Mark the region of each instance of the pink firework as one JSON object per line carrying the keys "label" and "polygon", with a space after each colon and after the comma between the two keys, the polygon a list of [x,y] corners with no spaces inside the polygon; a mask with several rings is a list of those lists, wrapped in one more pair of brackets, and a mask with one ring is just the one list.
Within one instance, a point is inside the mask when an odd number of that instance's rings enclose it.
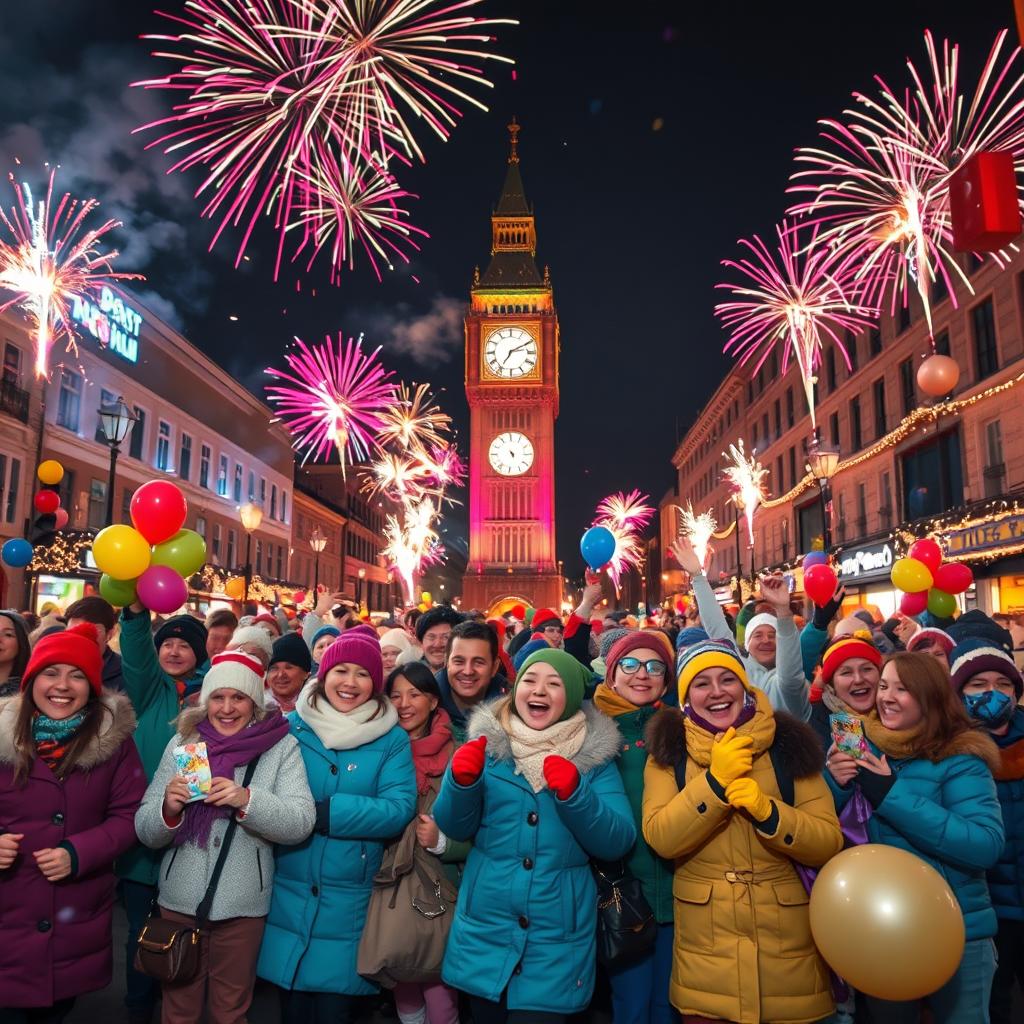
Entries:
{"label": "pink firework", "polygon": [[853,268],[846,264],[813,234],[805,248],[800,249],[799,230],[795,225],[777,225],[778,246],[774,253],[759,236],[739,242],[750,252],[750,257],[723,261],[723,265],[741,272],[750,282],[742,285],[723,283],[716,286],[730,291],[737,298],[717,305],[714,310],[731,334],[724,351],[736,353],[742,366],[753,360],[752,373],[756,373],[777,345],[782,347],[782,372],[786,373],[791,355],[796,361],[805,391],[813,427],[816,423],[813,387],[825,338],[833,341],[849,367],[850,363],[840,332],[857,332],[872,323],[878,312],[858,302]]}
{"label": "pink firework", "polygon": [[16,305],[28,315],[35,338],[35,373],[38,378],[49,376],[49,356],[54,342],[63,336],[69,351],[77,350],[70,309],[76,300],[99,298],[105,288],[116,294],[118,280],[143,279],[139,274],[115,272],[111,267],[118,255],[117,250],[101,251],[100,239],[121,223],[112,219],[89,228],[89,217],[99,204],[95,199],[79,200],[66,193],[56,201],[53,193],[55,170],[50,175],[44,200],[34,200],[29,184],[17,182],[12,173],[8,176],[17,197],[9,212],[0,207],[0,221],[8,237],[0,239],[0,293],[7,292],[12,296],[0,302],[0,313]]}
{"label": "pink firework", "polygon": [[627,494],[621,491],[607,497],[598,504],[592,525],[606,527],[615,538],[616,546],[607,568],[617,593],[621,592],[621,576],[630,569],[638,569],[643,563],[643,551],[639,542],[639,534],[650,522],[654,513],[653,507],[644,503],[650,498],[635,488]]}
{"label": "pink firework", "polygon": [[268,368],[266,372],[286,385],[267,385],[268,400],[275,406],[279,420],[286,424],[293,436],[293,448],[303,452],[303,462],[328,456],[333,449],[337,451],[344,475],[347,462],[365,460],[373,448],[375,436],[383,424],[383,411],[395,400],[396,388],[388,379],[393,375],[378,362],[379,347],[368,355],[361,350],[362,337],[344,342],[340,333],[336,345],[328,338],[320,346],[310,347],[296,337],[298,353],[285,355],[290,371]]}
{"label": "pink firework", "polygon": [[[931,290],[939,279],[956,305],[955,279],[973,293],[972,285],[953,255],[949,200],[950,178],[962,162],[981,150],[1011,151],[1019,172],[1024,169],[1024,77],[1012,69],[1021,50],[1013,49],[1001,65],[1005,30],[995,41],[970,101],[958,91],[958,46],[943,43],[941,60],[930,33],[925,33],[929,75],[922,76],[908,59],[912,88],[895,91],[878,76],[879,97],[854,92],[857,107],[844,111],[845,121],[823,120],[825,146],[798,150],[797,161],[810,169],[796,171],[790,191],[805,195],[788,212],[805,217],[822,230],[820,240],[837,249],[847,265],[854,267],[866,304],[879,305],[888,291],[890,312],[908,303],[911,288],[918,292],[931,333]],[[1005,254],[993,254],[998,263],[1005,262]]]}

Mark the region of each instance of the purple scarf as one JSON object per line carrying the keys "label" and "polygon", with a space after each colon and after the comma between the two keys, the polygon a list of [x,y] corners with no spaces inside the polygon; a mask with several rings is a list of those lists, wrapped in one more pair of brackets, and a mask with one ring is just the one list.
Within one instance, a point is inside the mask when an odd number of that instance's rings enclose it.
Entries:
{"label": "purple scarf", "polygon": [[[738,716],[732,727],[738,729],[753,718],[757,710],[756,698],[750,690],[745,690],[744,703]],[[686,716],[698,726],[710,734],[715,735],[721,731],[718,727],[714,726],[709,723],[693,710],[688,700],[684,706],[683,711]]]}
{"label": "purple scarf", "polygon": [[[258,755],[270,749],[288,733],[289,723],[278,711],[262,720],[255,722],[234,735],[224,736],[215,729],[208,719],[201,720],[196,729],[207,746],[212,778],[234,778],[235,768],[249,763]],[[229,806],[215,806],[197,801],[186,806],[183,820],[174,837],[174,846],[190,842],[203,849],[207,847],[212,827],[217,819],[230,817],[237,810]]]}

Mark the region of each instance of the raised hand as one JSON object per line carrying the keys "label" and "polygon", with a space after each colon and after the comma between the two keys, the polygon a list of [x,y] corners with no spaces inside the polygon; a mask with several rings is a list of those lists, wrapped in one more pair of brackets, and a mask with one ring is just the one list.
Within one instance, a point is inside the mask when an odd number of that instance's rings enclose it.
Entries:
{"label": "raised hand", "polygon": [[485,750],[487,741],[485,736],[481,736],[476,739],[465,744],[458,749],[453,756],[451,765],[452,775],[456,782],[463,786],[469,786],[476,782],[483,772],[486,757]]}
{"label": "raised hand", "polygon": [[721,786],[726,787],[732,782],[750,772],[753,759],[753,737],[737,735],[735,728],[731,727],[724,733],[716,736],[712,747],[710,773]]}

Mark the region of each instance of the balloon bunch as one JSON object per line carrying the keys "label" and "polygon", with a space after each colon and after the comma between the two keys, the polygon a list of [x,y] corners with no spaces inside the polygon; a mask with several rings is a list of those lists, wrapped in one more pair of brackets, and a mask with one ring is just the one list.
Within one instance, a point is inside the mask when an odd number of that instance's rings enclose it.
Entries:
{"label": "balloon bunch", "polygon": [[804,592],[816,607],[824,607],[832,598],[838,585],[838,575],[829,563],[828,555],[823,550],[813,550],[804,555],[802,565],[804,570],[803,581]]}
{"label": "balloon bunch", "polygon": [[187,578],[199,570],[206,560],[206,542],[197,532],[182,528],[187,515],[187,502],[179,488],[168,481],[156,480],[147,482],[137,489],[130,502],[130,512],[133,525],[112,525],[99,532],[93,543],[93,557],[102,574],[99,585],[100,594],[113,605],[123,607],[137,600],[157,614],[169,614],[183,605],[188,597]]}
{"label": "balloon bunch", "polygon": [[[52,539],[52,531],[63,530],[69,522],[69,514],[60,504],[60,497],[56,488],[64,477],[64,468],[57,460],[46,460],[41,462],[37,470],[37,477],[43,486],[34,494],[33,505],[39,516],[35,524],[36,530],[47,531]],[[10,568],[24,568],[30,564],[34,556],[34,546],[30,541],[22,538],[12,538],[4,543],[0,551],[0,560]]]}
{"label": "balloon bunch", "polygon": [[905,615],[914,616],[927,610],[937,618],[947,618],[953,615],[957,606],[955,595],[966,591],[973,582],[973,573],[969,566],[956,562],[944,562],[941,546],[930,537],[914,541],[905,557],[894,561],[891,572],[891,581],[896,588],[904,592],[900,602],[900,609]]}

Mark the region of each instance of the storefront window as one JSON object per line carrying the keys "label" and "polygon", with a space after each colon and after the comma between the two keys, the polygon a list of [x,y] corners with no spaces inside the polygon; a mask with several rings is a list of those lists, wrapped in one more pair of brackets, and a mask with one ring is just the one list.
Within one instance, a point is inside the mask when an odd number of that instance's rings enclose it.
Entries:
{"label": "storefront window", "polygon": [[91,479],[88,510],[88,528],[96,530],[101,529],[105,524],[106,499],[107,485],[106,481]]}
{"label": "storefront window", "polygon": [[77,433],[79,426],[82,380],[81,376],[64,368],[61,375],[57,417],[57,425]]}
{"label": "storefront window", "polygon": [[822,507],[816,496],[814,500],[799,508],[797,512],[799,533],[800,551],[810,551],[814,540],[823,536],[823,524]]}
{"label": "storefront window", "polygon": [[902,459],[904,485],[904,517],[911,520],[943,513],[963,503],[962,470],[959,431],[951,431],[905,454]]}

